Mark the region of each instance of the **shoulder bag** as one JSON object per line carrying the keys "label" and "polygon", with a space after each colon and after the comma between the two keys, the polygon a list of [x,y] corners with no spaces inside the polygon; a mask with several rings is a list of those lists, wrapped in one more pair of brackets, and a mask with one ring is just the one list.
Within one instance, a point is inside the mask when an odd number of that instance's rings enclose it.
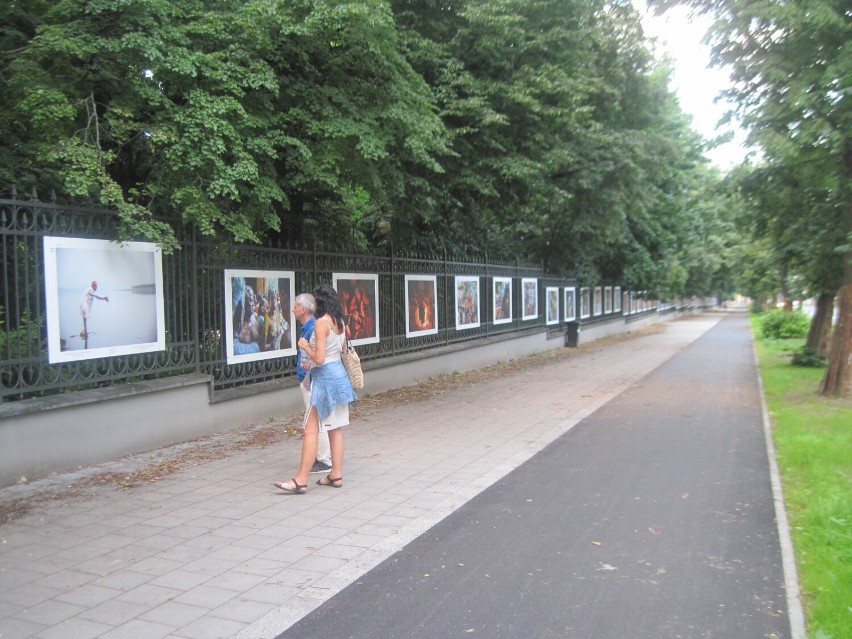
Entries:
{"label": "shoulder bag", "polygon": [[364,388],[364,377],[359,357],[353,346],[346,339],[341,354],[341,358],[342,362],[351,382],[353,389],[360,390]]}

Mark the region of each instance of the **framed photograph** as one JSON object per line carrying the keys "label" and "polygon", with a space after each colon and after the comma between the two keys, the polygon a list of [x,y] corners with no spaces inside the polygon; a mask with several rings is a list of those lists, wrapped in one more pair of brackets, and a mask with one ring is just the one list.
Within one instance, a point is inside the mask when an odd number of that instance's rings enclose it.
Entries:
{"label": "framed photograph", "polygon": [[338,273],[332,273],[333,286],[339,294],[347,324],[347,336],[352,345],[376,343],[380,341],[379,327],[378,274]]}
{"label": "framed photograph", "polygon": [[493,325],[502,324],[512,322],[512,279],[509,277],[493,277]]}
{"label": "framed photograph", "polygon": [[537,279],[533,278],[522,278],[521,282],[522,288],[523,309],[522,320],[529,320],[536,319],[538,315]]}
{"label": "framed photograph", "polygon": [[593,293],[593,315],[597,316],[602,314],[603,310],[603,292],[602,287],[599,286],[594,288]]}
{"label": "framed photograph", "polygon": [[559,291],[558,287],[546,287],[545,295],[546,307],[546,325],[551,325],[558,324],[560,320],[559,309]]}
{"label": "framed photograph", "polygon": [[455,302],[456,330],[462,330],[476,328],[480,326],[480,307],[479,278],[475,276],[455,276]]}
{"label": "framed photograph", "polygon": [[610,286],[606,286],[604,289],[604,313],[608,314],[613,312],[613,288]]}
{"label": "framed photograph", "polygon": [[420,275],[405,275],[406,330],[406,337],[411,338],[434,334],[438,333],[437,306],[437,287],[436,276]]}
{"label": "framed photograph", "polygon": [[580,318],[583,319],[590,317],[591,313],[591,306],[590,289],[587,287],[581,287],[580,292]]}
{"label": "framed photograph", "polygon": [[619,313],[622,309],[622,289],[619,285],[613,288],[613,311]]}
{"label": "framed photograph", "polygon": [[295,285],[294,271],[234,270],[225,269],[225,292],[226,360],[229,365],[296,354],[295,324],[291,312]]}
{"label": "framed photograph", "polygon": [[165,325],[162,264],[162,253],[155,243],[139,242],[116,243],[111,241],[47,236],[43,238],[48,350],[48,362],[56,363],[165,350]]}
{"label": "framed photograph", "polygon": [[563,289],[564,303],[564,318],[566,322],[575,321],[576,319],[576,291],[575,287],[566,287]]}

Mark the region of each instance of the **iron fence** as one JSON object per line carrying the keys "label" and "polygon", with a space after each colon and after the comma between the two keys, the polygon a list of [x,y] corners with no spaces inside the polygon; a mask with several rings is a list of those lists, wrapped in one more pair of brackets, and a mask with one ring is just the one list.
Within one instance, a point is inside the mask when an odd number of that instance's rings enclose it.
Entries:
{"label": "iron fence", "polygon": [[[577,286],[575,282],[545,274],[540,266],[482,256],[414,255],[382,247],[377,254],[324,252],[313,249],[231,244],[198,237],[192,229],[172,221],[181,249],[162,258],[165,319],[165,349],[156,352],[128,354],[56,363],[49,363],[43,238],[47,236],[117,240],[118,227],[116,213],[102,207],[39,200],[37,194],[22,200],[13,191],[11,199],[0,199],[0,228],[3,288],[0,297],[0,401],[8,402],[118,384],[193,373],[210,374],[214,392],[295,375],[295,355],[228,364],[226,350],[225,269],[293,271],[296,294],[311,291],[318,283],[331,283],[334,273],[360,273],[378,276],[379,341],[358,348],[363,362],[496,336],[545,330],[551,333],[565,331],[564,313],[555,324],[541,311],[532,319],[522,319],[521,281],[535,279],[540,306],[548,287]],[[414,337],[406,337],[405,275],[427,275],[435,278],[437,297],[437,332]],[[460,330],[455,327],[455,276],[469,276],[479,281],[478,327]],[[512,278],[512,321],[493,323],[493,277]]]}

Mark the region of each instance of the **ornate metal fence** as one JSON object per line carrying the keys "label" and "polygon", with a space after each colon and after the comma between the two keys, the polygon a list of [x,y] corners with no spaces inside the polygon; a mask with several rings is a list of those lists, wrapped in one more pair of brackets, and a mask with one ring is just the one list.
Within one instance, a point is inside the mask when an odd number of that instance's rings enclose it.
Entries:
{"label": "ornate metal fence", "polygon": [[[331,283],[333,273],[360,273],[378,275],[379,342],[360,347],[361,360],[368,361],[511,333],[547,330],[554,333],[565,329],[563,321],[547,323],[543,311],[533,319],[522,320],[521,280],[535,280],[541,305],[545,287],[576,283],[545,275],[540,266],[475,257],[412,255],[389,251],[382,255],[330,253],[312,250],[229,244],[196,237],[192,230],[175,223],[181,250],[162,258],[165,317],[165,349],[157,352],[101,357],[79,361],[49,363],[45,287],[44,236],[113,240],[117,239],[117,220],[114,212],[93,206],[40,201],[34,192],[29,200],[19,199],[13,191],[11,199],[0,199],[0,256],[3,266],[0,299],[0,401],[6,402],[190,373],[211,374],[214,392],[294,375],[295,357],[291,356],[228,364],[226,356],[225,269],[294,271],[295,293],[310,292],[317,283]],[[434,276],[437,290],[437,331],[424,336],[406,337],[406,275]],[[455,276],[469,276],[479,281],[478,327],[457,330]],[[512,321],[493,323],[493,277],[511,278],[513,284]]]}

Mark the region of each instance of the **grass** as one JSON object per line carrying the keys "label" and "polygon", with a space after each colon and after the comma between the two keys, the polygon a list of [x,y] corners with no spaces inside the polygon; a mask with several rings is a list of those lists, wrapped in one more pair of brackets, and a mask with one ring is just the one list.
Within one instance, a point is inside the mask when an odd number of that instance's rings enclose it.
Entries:
{"label": "grass", "polygon": [[769,340],[761,337],[758,330],[754,330],[756,347],[768,406],[773,426],[773,438],[781,474],[786,505],[796,557],[809,639],[842,639],[852,637],[852,400],[822,397],[816,393],[825,369],[796,367],[791,364],[792,353],[803,346],[804,339]]}

